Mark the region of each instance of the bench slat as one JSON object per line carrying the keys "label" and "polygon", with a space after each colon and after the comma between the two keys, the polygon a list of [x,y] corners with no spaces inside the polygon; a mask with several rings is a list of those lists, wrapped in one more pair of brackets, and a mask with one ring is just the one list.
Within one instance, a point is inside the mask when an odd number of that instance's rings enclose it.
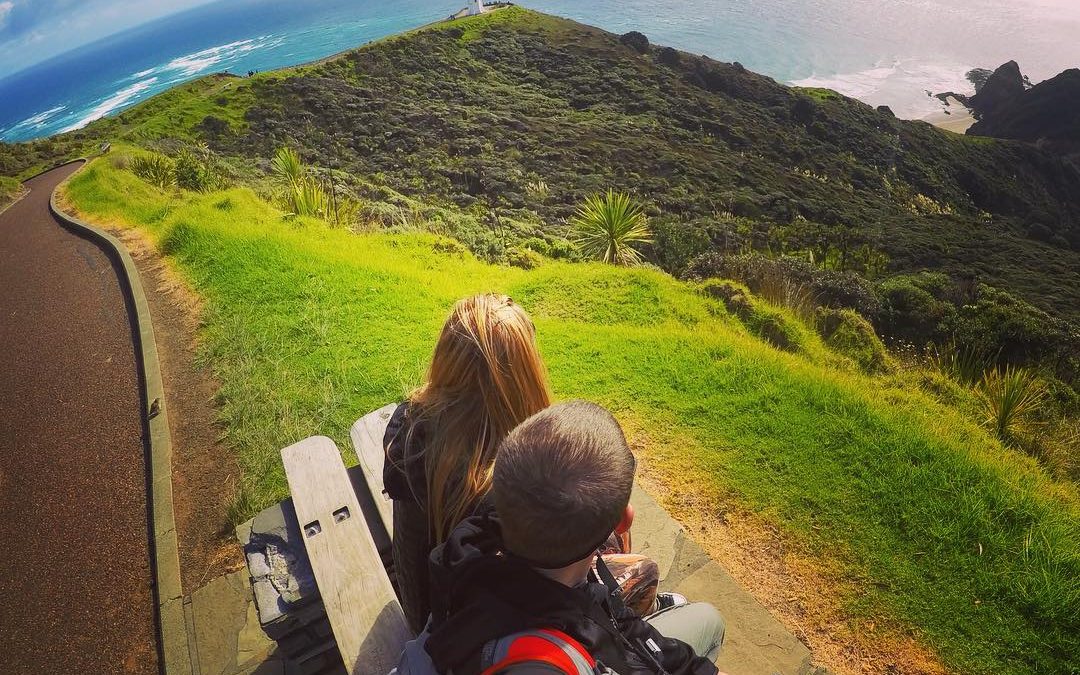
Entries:
{"label": "bench slat", "polygon": [[306,549],[333,632],[347,669],[353,675],[386,675],[396,664],[405,643],[411,636],[399,604],[382,564],[337,448],[331,438],[313,437],[281,450],[281,455]]}
{"label": "bench slat", "polygon": [[366,481],[370,493],[388,534],[392,537],[393,529],[393,503],[383,492],[383,469],[385,454],[383,439],[388,422],[398,404],[389,404],[362,417],[353,424],[350,431],[351,440]]}

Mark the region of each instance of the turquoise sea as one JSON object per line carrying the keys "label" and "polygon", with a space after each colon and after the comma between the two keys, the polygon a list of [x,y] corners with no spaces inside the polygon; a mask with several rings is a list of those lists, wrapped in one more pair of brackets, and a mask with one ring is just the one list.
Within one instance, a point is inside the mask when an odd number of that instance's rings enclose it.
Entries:
{"label": "turquoise sea", "polygon": [[[728,61],[735,61],[782,82],[833,88],[872,104],[888,104],[901,117],[920,118],[941,109],[928,92],[972,90],[964,74],[973,67],[992,68],[1014,58],[1034,82],[1050,77],[1066,68],[1080,66],[1080,0],[685,0],[678,2],[635,0],[527,0],[520,4],[619,32],[641,30],[654,42]],[[14,142],[67,131],[123,109],[179,83],[212,72],[274,69],[318,59],[381,37],[444,18],[465,4],[465,0],[396,0],[390,4],[372,0],[221,0],[99,41],[14,74],[0,64],[0,140]]]}

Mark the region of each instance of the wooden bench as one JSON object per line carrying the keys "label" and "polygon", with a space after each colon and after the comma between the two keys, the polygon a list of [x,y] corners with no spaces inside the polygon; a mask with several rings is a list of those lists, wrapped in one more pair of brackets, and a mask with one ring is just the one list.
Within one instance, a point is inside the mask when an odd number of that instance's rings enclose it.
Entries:
{"label": "wooden bench", "polygon": [[[368,523],[392,532],[389,504],[376,508],[378,514],[365,514],[336,445],[330,438],[312,437],[283,449],[281,454],[308,558],[339,650],[348,672],[354,675],[386,675],[396,664],[406,641],[412,638]],[[377,465],[365,437],[363,445],[369,463],[363,473],[368,495],[376,505],[383,502],[381,483],[381,434],[377,446],[380,450]],[[367,429],[361,419],[354,428]]]}
{"label": "wooden bench", "polygon": [[383,490],[382,474],[385,455],[383,440],[388,421],[399,404],[389,404],[362,417],[353,424],[350,430],[351,441],[358,458],[360,467],[367,487],[367,492],[371,497],[388,538],[392,537],[393,529],[392,502]]}

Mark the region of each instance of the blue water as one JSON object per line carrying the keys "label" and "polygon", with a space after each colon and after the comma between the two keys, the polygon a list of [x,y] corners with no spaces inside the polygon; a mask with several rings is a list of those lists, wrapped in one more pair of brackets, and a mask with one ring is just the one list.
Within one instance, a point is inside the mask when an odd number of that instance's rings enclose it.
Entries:
{"label": "blue water", "polygon": [[[676,3],[641,0],[525,0],[522,4],[618,32],[642,30],[654,41],[727,61],[736,61],[783,82],[830,87],[873,104],[887,104],[903,117],[918,118],[934,113],[941,105],[926,92],[971,91],[963,75],[972,67],[994,67],[1015,58],[1035,82],[1080,64],[1080,0],[685,0]],[[121,110],[177,84],[211,72],[267,70],[315,60],[397,32],[443,18],[466,3],[462,0],[399,0],[389,3],[361,0],[225,0],[132,29],[6,77],[0,63],[0,140],[14,142],[67,131]]]}

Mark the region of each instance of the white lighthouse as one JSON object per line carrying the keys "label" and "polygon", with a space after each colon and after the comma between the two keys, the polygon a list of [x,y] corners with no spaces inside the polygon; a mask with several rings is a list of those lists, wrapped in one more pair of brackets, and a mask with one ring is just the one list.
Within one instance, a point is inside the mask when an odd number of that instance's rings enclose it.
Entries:
{"label": "white lighthouse", "polygon": [[475,15],[483,13],[485,10],[483,0],[472,0],[468,8],[468,15]]}

